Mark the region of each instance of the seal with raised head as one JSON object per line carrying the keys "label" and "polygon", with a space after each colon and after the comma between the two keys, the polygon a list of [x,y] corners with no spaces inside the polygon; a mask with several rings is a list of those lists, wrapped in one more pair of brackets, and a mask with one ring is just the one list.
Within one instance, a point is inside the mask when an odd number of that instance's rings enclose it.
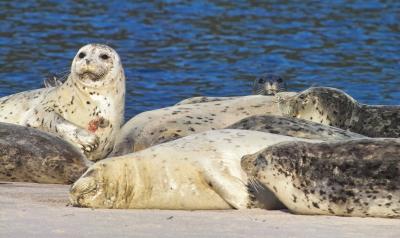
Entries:
{"label": "seal with raised head", "polygon": [[166,143],[154,146],[138,152],[119,157],[109,158],[95,163],[70,189],[70,201],[73,206],[100,208],[135,208],[168,209],[227,209],[231,208],[242,209],[250,207],[275,208],[281,208],[280,204],[268,190],[254,183],[249,183],[246,175],[240,167],[240,160],[243,155],[256,152],[265,147],[282,141],[297,141],[302,139],[254,131],[238,130],[217,130],[195,134]]}
{"label": "seal with raised head", "polygon": [[371,137],[400,137],[400,106],[372,105],[368,105],[359,103],[349,95],[338,89],[322,87],[314,87],[306,90],[292,97],[280,100],[280,108],[284,116],[294,117],[308,120],[336,127],[354,132]]}
{"label": "seal with raised head", "polygon": [[[284,92],[287,91],[287,86],[285,80],[281,76],[272,74],[263,74],[256,78],[253,83],[252,94],[255,95],[260,95],[273,96],[280,92]],[[240,96],[223,97],[219,97],[197,96],[199,97],[194,97],[183,100],[174,105],[192,104],[197,103],[212,102],[228,100],[235,99],[239,98]]]}
{"label": "seal with raised head", "polygon": [[368,137],[359,134],[333,127],[314,122],[296,118],[291,118],[279,116],[269,115],[262,115],[260,116],[254,116],[248,117],[225,128],[228,129],[234,129],[253,130],[271,133],[276,134],[296,137],[300,138],[315,139],[325,141],[333,141],[351,139],[362,138],[366,138]]}
{"label": "seal with raised head", "polygon": [[264,74],[258,77],[257,77],[253,84],[253,94],[266,95],[270,95],[272,96],[278,94],[276,93],[287,91],[287,87],[286,82],[281,76],[272,74]]}
{"label": "seal with raised head", "polygon": [[270,189],[289,210],[295,213],[302,214],[323,215],[389,217],[400,217],[400,139],[376,139],[370,138],[335,142],[316,143],[298,142],[286,142],[274,145],[252,155],[243,156],[241,164],[243,169],[248,175]]}
{"label": "seal with raised head", "polygon": [[54,135],[35,129],[7,123],[0,123],[0,181],[7,181],[28,182],[41,183],[54,183],[69,184],[75,182],[86,170],[90,162],[85,157],[76,147]]}
{"label": "seal with raised head", "polygon": [[[246,117],[256,115],[280,114],[277,101],[274,96],[269,96],[254,95],[250,96],[245,96],[235,99],[216,102],[209,102],[183,105],[168,107],[141,113],[129,120],[122,128],[117,137],[112,155],[113,156],[121,155],[144,149],[157,144],[177,139],[192,134],[209,130],[222,129]],[[282,97],[295,95],[293,93],[285,92],[280,94]]]}
{"label": "seal with raised head", "polygon": [[123,122],[125,93],[125,76],[119,56],[113,49],[105,45],[95,44],[89,44],[80,49],[73,60],[70,73],[65,83],[52,87],[23,92],[0,98],[0,122],[4,122],[37,128],[41,130],[56,134],[78,146],[83,150],[90,160],[102,159],[112,150],[115,137]]}

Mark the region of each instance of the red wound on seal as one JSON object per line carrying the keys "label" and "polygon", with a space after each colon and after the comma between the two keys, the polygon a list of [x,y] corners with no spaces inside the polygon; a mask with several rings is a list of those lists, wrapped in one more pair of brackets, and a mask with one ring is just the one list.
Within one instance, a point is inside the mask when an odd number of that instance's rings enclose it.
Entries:
{"label": "red wound on seal", "polygon": [[88,126],[88,130],[93,133],[96,132],[97,128],[98,129],[100,118],[95,118],[97,119],[94,119],[90,121],[89,122]]}
{"label": "red wound on seal", "polygon": [[96,118],[90,121],[89,122],[88,126],[88,130],[93,133],[96,132],[99,127],[104,128],[108,126],[110,122],[102,117],[96,117]]}

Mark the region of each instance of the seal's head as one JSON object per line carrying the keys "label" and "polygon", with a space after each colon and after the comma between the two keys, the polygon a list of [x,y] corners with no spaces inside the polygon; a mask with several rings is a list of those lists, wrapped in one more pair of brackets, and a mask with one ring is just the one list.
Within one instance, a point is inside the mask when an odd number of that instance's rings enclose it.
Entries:
{"label": "seal's head", "polygon": [[71,69],[71,73],[77,82],[81,83],[85,86],[92,87],[100,87],[108,85],[113,83],[113,81],[118,80],[124,75],[122,66],[119,55],[117,54],[115,50],[108,46],[99,44],[89,44],[84,46],[79,50],[74,59],[72,63]]}
{"label": "seal's head", "polygon": [[[130,197],[134,195],[134,172],[131,177],[126,164],[112,163],[114,158],[94,163],[71,187],[69,196],[70,204],[77,207],[108,208],[125,208],[128,204],[125,198]],[[120,171],[119,173],[115,173],[114,171]],[[111,160],[111,164],[107,162]]]}
{"label": "seal's head", "polygon": [[95,206],[101,201],[106,201],[105,196],[105,191],[104,186],[106,185],[102,179],[102,175],[104,168],[95,165],[90,168],[74,183],[70,189],[70,194],[69,198],[71,205],[81,207],[99,207],[99,205]]}
{"label": "seal's head", "polygon": [[279,92],[286,91],[287,89],[286,84],[282,77],[278,76],[279,75],[268,74],[264,74],[258,77],[257,77],[253,84],[253,94],[266,95],[274,95]]}

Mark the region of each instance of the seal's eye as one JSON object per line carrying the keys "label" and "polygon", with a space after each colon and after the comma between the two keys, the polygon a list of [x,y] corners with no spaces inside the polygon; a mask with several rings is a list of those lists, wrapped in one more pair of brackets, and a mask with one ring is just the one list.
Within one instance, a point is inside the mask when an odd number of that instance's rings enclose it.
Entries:
{"label": "seal's eye", "polygon": [[282,78],[278,78],[277,81],[278,83],[282,83],[283,81],[283,79]]}
{"label": "seal's eye", "polygon": [[258,81],[259,84],[261,84],[265,83],[265,79],[263,78],[259,78]]}
{"label": "seal's eye", "polygon": [[101,54],[100,57],[101,59],[105,60],[109,59],[109,56],[106,54]]}
{"label": "seal's eye", "polygon": [[87,55],[83,52],[82,52],[77,56],[82,59],[83,58]]}

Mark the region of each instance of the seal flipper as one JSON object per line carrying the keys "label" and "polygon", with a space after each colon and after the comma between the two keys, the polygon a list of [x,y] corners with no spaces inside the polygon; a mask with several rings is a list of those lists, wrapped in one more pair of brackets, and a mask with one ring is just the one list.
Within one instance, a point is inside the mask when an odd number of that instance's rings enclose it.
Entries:
{"label": "seal flipper", "polygon": [[246,184],[238,178],[226,173],[222,174],[221,172],[213,170],[214,171],[205,171],[203,174],[206,181],[211,188],[223,199],[231,206],[236,209],[245,209],[249,208],[250,204],[251,204],[250,199],[249,193],[248,193]]}
{"label": "seal flipper", "polygon": [[22,125],[29,127],[37,128],[51,133],[56,134],[65,139],[71,142],[79,147],[86,156],[88,152],[94,151],[97,147],[99,142],[98,137],[94,134],[68,121],[60,115],[53,111],[47,111],[39,107],[38,107],[31,110],[22,121]]}

